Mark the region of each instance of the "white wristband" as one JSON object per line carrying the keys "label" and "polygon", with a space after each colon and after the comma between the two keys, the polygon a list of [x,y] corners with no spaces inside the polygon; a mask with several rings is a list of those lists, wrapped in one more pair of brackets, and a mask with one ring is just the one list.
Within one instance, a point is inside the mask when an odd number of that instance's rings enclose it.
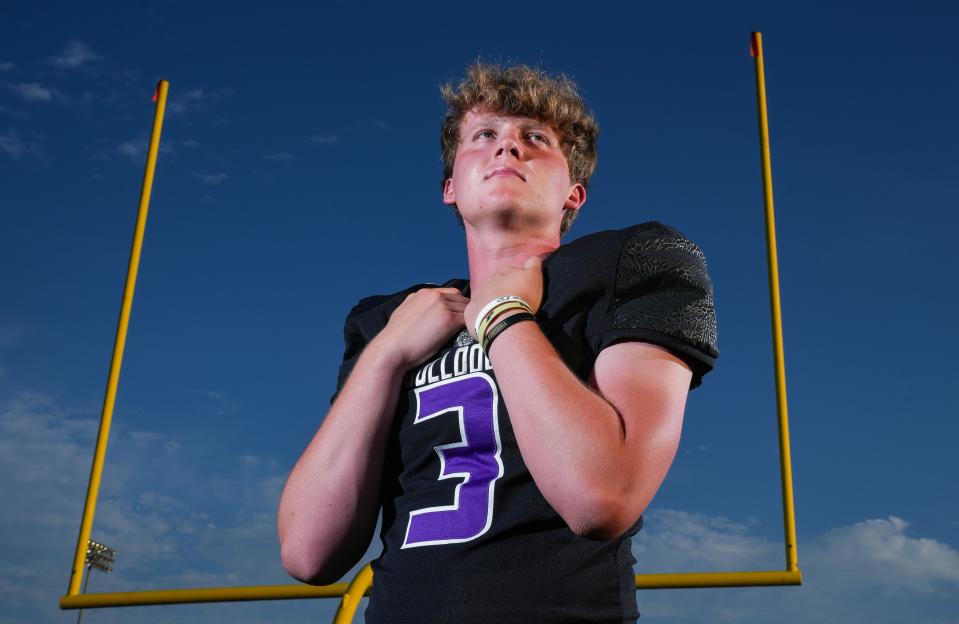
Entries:
{"label": "white wristband", "polygon": [[528,303],[520,297],[511,295],[499,297],[486,304],[476,318],[474,322],[474,330],[478,340],[482,339],[479,333],[481,324],[483,319],[494,307],[503,303],[514,301],[521,303],[528,307],[530,307]]}

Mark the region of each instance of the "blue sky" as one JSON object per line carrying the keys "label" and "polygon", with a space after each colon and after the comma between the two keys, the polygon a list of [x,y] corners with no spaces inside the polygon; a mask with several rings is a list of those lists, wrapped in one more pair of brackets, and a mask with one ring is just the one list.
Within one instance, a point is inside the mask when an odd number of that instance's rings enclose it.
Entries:
{"label": "blue sky", "polygon": [[[690,397],[682,447],[635,546],[639,572],[782,568],[782,539],[753,75],[746,42],[750,30],[764,32],[779,242],[802,588],[641,592],[640,611],[652,622],[957,622],[959,587],[959,504],[956,489],[955,309],[953,234],[959,202],[957,10],[940,3],[860,4],[684,3],[666,7],[524,3],[519,7],[428,5],[143,2],[86,4],[9,2],[0,9],[0,469],[5,504],[0,516],[0,622],[68,622],[76,616],[55,606],[66,587],[119,306],[157,79],[171,80],[170,100],[101,500],[93,536],[120,551],[114,574],[94,576],[90,591],[288,582],[278,559],[273,513],[286,474],[325,413],[342,350],[342,319],[359,297],[467,275],[463,232],[440,199],[438,135],[443,106],[437,89],[476,58],[534,64],[575,78],[602,125],[599,163],[587,203],[568,238],[654,219],[676,226],[705,249],[715,283],[721,355],[716,371]],[[89,611],[91,621],[328,621],[332,602],[292,602]]]}

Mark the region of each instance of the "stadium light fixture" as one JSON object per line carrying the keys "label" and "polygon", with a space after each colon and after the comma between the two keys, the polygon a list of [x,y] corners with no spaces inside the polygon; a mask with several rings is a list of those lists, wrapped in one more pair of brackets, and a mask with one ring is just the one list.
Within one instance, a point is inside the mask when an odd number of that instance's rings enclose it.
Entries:
{"label": "stadium light fixture", "polygon": [[[112,572],[117,552],[105,545],[90,539],[88,541],[85,560],[86,570],[86,575],[82,593],[86,594],[91,574],[93,568],[95,568],[105,573]],[[81,624],[82,620],[83,610],[81,607],[78,612],[77,624]]]}

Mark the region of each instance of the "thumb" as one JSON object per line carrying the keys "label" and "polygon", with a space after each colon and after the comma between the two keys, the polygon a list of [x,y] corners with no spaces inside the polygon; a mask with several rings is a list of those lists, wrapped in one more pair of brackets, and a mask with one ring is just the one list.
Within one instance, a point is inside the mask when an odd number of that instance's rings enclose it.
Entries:
{"label": "thumb", "polygon": [[539,256],[531,256],[525,261],[523,269],[530,269],[541,265],[542,261]]}

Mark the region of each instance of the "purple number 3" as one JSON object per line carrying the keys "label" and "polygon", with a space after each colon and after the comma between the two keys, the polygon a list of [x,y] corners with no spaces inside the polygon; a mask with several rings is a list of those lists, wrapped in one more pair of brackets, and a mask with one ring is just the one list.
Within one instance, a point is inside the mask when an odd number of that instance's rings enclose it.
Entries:
{"label": "purple number 3", "polygon": [[414,424],[419,424],[443,414],[454,413],[458,418],[461,441],[435,447],[441,463],[439,479],[463,479],[456,487],[451,505],[423,508],[411,512],[403,548],[464,542],[472,540],[482,535],[490,528],[492,520],[495,482],[503,475],[503,466],[500,458],[501,446],[498,425],[498,391],[492,379],[484,373],[476,373],[438,383],[416,390],[417,408]]}

